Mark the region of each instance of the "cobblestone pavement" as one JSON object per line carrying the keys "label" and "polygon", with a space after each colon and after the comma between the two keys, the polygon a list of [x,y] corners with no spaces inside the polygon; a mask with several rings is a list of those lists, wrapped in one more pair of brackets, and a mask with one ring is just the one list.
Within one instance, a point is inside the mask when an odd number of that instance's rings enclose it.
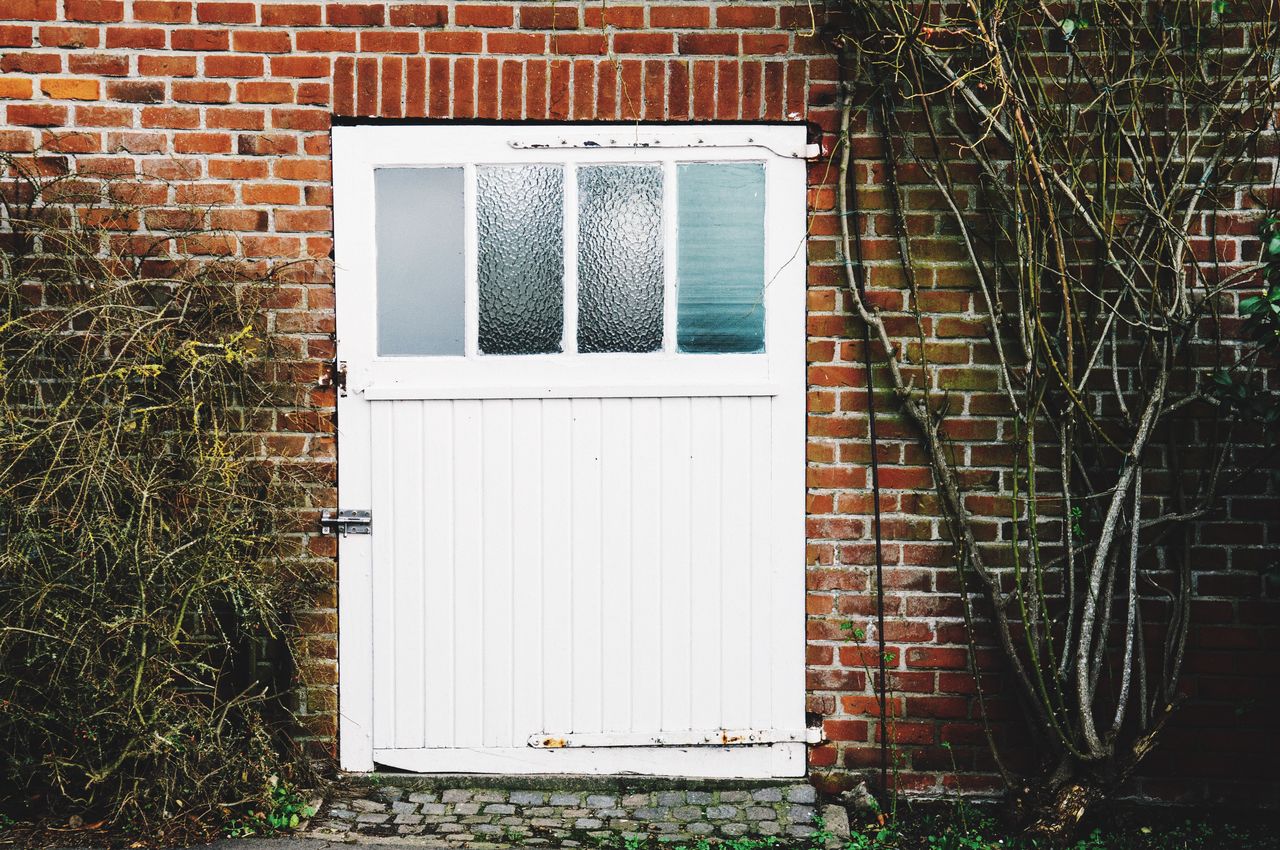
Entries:
{"label": "cobblestone pavement", "polygon": [[663,842],[747,836],[775,836],[797,840],[813,834],[817,805],[814,788],[807,784],[757,784],[709,782],[645,789],[639,782],[613,787],[588,779],[580,787],[567,789],[561,784],[530,788],[465,787],[456,777],[451,784],[395,779],[382,782],[347,782],[337,787],[309,827],[307,837],[364,843],[380,837],[408,843],[469,848],[602,846],[609,837],[620,847],[625,836],[655,838]]}

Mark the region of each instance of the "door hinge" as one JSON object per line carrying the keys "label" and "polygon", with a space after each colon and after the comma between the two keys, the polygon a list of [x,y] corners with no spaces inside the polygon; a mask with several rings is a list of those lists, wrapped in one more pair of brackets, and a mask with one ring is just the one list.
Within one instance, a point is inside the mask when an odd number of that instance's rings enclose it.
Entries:
{"label": "door hinge", "polygon": [[335,514],[328,511],[323,512],[320,521],[321,533],[325,535],[371,534],[371,510],[338,510]]}
{"label": "door hinge", "polygon": [[317,384],[321,387],[333,387],[338,395],[346,396],[347,386],[347,362],[334,359],[327,362],[327,370],[320,378]]}

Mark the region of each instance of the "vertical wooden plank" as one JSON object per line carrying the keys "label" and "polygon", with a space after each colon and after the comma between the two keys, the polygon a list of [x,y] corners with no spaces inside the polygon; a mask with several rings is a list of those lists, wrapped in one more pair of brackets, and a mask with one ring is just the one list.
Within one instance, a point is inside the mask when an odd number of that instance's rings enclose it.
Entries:
{"label": "vertical wooden plank", "polygon": [[455,706],[455,747],[478,747],[483,745],[483,692],[485,667],[489,662],[482,651],[484,628],[483,569],[484,545],[482,475],[483,439],[481,401],[459,400],[454,403],[454,482],[455,556],[453,565],[455,594],[455,643],[456,653],[453,695]]}
{"label": "vertical wooden plank", "polygon": [[543,558],[542,441],[541,413],[543,401],[534,399],[514,400],[512,412],[512,523],[513,571],[512,584],[515,603],[509,652],[513,660],[512,722],[513,746],[525,747],[528,736],[543,731],[543,657],[542,653],[544,564]]}
{"label": "vertical wooden plank", "polygon": [[[336,272],[337,356],[357,369],[373,356],[376,334],[374,300],[368,297],[367,282],[374,277],[374,201],[371,147],[355,128],[343,128],[333,136],[334,220],[341,223],[336,235],[344,261]],[[352,535],[338,538],[338,664],[340,681],[338,713],[340,766],[347,771],[373,771],[373,754],[375,649],[372,562],[372,535]],[[372,449],[371,404],[359,392],[337,392],[339,494],[337,508],[368,509],[372,506]]]}
{"label": "vertical wooden plank", "polygon": [[723,489],[720,446],[724,431],[721,413],[721,399],[716,396],[691,399],[691,491],[696,497],[695,520],[690,546],[689,595],[693,602],[691,613],[691,721],[693,729],[714,729],[720,727],[721,705],[721,595],[723,587],[721,540]]}
{"label": "vertical wooden plank", "polygon": [[772,720],[771,631],[773,546],[771,457],[772,447],[771,419],[772,400],[765,396],[750,399],[750,501],[751,523],[749,544],[751,597],[750,602],[751,713],[750,723],[753,728],[771,728]]}
{"label": "vertical wooden plank", "polygon": [[632,399],[610,398],[601,401],[602,447],[601,547],[602,679],[602,726],[605,731],[630,731],[632,727],[631,652],[631,627],[632,605],[631,595],[632,479],[631,455],[632,433]]}
{"label": "vertical wooden plank", "polygon": [[654,398],[632,399],[632,453],[631,616],[631,657],[632,731],[658,730],[662,728],[662,684],[660,648],[662,644],[662,491],[661,400]]}
{"label": "vertical wooden plank", "polygon": [[753,593],[751,565],[752,521],[751,507],[752,493],[751,399],[744,397],[728,397],[721,400],[721,478],[723,485],[720,506],[721,523],[719,544],[721,569],[720,621],[721,715],[719,721],[724,728],[749,728],[751,713],[751,645],[752,635],[751,602]]}
{"label": "vertical wooden plank", "polygon": [[375,515],[384,516],[392,520],[378,535],[372,535],[373,634],[374,748],[394,747],[395,735],[396,686],[395,649],[396,642],[395,569],[394,475],[395,459],[393,454],[395,433],[392,415],[393,402],[371,402],[372,494],[371,508]]}
{"label": "vertical wooden plank", "polygon": [[690,461],[690,398],[663,398],[661,402],[661,523],[661,598],[662,730],[690,729],[691,671],[690,645],[691,641],[690,550],[693,508],[691,502]]}
{"label": "vertical wooden plank", "polygon": [[572,464],[571,483],[572,541],[573,695],[572,704],[573,732],[602,731],[602,678],[604,659],[601,645],[602,631],[601,586],[602,550],[601,527],[602,463],[601,398],[576,398],[571,401],[572,419]]}
{"label": "vertical wooden plank", "polygon": [[804,162],[771,157],[767,166],[766,274],[774,281],[766,288],[767,338],[771,374],[778,383],[780,391],[772,400],[771,451],[772,472],[768,492],[773,496],[771,546],[773,577],[770,587],[774,607],[771,649],[772,661],[773,726],[780,728],[797,728],[804,720],[805,665],[804,556],[805,532],[805,334],[805,293],[800,281],[804,264],[795,262],[794,246],[805,242]]}
{"label": "vertical wooden plank", "polygon": [[424,405],[424,546],[422,557],[425,576],[422,615],[425,626],[425,684],[426,747],[445,747],[454,745],[454,707],[456,648],[455,586],[454,575],[455,554],[453,401],[426,401]]}
{"label": "vertical wooden plank", "polygon": [[509,747],[514,745],[512,734],[512,708],[513,672],[511,649],[513,609],[512,586],[513,579],[512,514],[512,466],[511,401],[507,399],[488,399],[481,402],[482,442],[481,477],[483,557],[479,567],[483,575],[483,629],[481,642],[484,661],[482,709],[484,713],[484,745],[490,747]]}
{"label": "vertical wooden plank", "polygon": [[423,548],[424,492],[422,476],[424,439],[421,401],[404,400],[386,403],[391,407],[391,435],[390,454],[392,465],[387,474],[391,481],[391,527],[384,532],[392,538],[393,557],[385,572],[392,577],[394,588],[390,602],[395,633],[394,648],[394,746],[401,748],[423,747],[425,743],[423,692],[424,660],[424,631],[421,604],[423,593],[422,555]]}
{"label": "vertical wooden plank", "polygon": [[544,661],[543,690],[543,727],[539,731],[558,735],[573,731],[573,616],[574,603],[572,578],[571,493],[572,456],[571,447],[572,412],[570,399],[550,399],[541,402],[543,459],[542,480],[543,611],[542,654]]}

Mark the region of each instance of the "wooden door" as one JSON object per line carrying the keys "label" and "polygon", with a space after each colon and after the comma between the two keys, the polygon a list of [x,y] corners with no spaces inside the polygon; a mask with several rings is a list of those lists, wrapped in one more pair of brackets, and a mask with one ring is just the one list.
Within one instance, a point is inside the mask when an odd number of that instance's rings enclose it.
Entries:
{"label": "wooden door", "polygon": [[799,127],[434,126],[336,127],[334,138],[339,356],[348,378],[339,402],[340,507],[372,510],[372,533],[340,540],[341,762],[352,771],[384,766],[424,772],[632,773],[713,776],[790,776],[804,772],[803,492],[804,488],[804,130]]}

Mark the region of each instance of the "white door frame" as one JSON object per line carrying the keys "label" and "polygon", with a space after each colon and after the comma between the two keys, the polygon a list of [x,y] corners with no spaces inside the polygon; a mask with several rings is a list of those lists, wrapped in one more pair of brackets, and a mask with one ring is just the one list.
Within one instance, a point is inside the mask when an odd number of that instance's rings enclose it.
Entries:
{"label": "white door frame", "polygon": [[[339,509],[365,509],[371,504],[370,399],[517,398],[689,395],[772,396],[777,407],[773,433],[781,448],[774,451],[772,473],[776,492],[774,570],[790,616],[776,626],[772,647],[775,669],[785,669],[773,700],[800,723],[782,736],[734,749],[744,753],[738,764],[704,767],[699,747],[687,747],[687,775],[802,775],[805,767],[804,718],[804,601],[806,181],[805,128],[801,125],[517,125],[473,127],[478,133],[461,133],[458,125],[335,127],[332,134],[336,273],[337,359],[347,364],[347,386],[338,396]],[[437,357],[424,375],[422,359],[377,357],[374,296],[373,168],[394,166],[563,161],[577,162],[678,161],[766,161],[766,357],[762,355],[677,355],[668,347],[666,354],[568,356],[560,359],[550,380],[543,356],[496,356],[483,359]],[[342,770],[373,771],[373,675],[374,619],[370,535],[339,537],[339,750]],[[601,758],[597,751],[572,743],[557,751],[558,762],[573,772],[646,772],[647,757],[664,748],[623,745],[618,759]],[[541,772],[478,753],[468,772]],[[475,272],[471,268],[466,293],[467,353],[475,354]],[[673,298],[668,297],[667,327],[672,327]],[[668,216],[668,239],[675,235],[674,216]]]}

